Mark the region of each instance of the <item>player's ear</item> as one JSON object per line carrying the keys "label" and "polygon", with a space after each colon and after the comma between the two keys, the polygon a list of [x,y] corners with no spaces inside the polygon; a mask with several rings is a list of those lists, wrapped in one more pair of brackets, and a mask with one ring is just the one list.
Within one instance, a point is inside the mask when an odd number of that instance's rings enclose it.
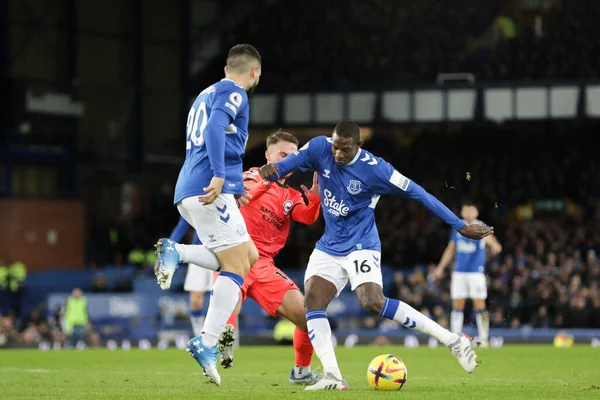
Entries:
{"label": "player's ear", "polygon": [[228,70],[226,65],[224,68],[224,74],[227,75],[227,70]]}
{"label": "player's ear", "polygon": [[357,144],[358,145],[356,146],[360,148],[362,144],[362,141],[359,140]]}
{"label": "player's ear", "polygon": [[268,163],[269,161],[270,163],[270,154],[268,150],[266,150],[265,153],[265,157]]}

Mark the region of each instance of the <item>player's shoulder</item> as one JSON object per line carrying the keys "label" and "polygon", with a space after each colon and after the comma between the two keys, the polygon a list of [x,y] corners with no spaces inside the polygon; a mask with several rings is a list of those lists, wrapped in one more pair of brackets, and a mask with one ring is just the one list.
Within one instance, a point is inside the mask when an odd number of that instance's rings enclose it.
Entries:
{"label": "player's shoulder", "polygon": [[248,180],[259,181],[263,178],[261,178],[259,172],[260,168],[257,167],[253,167],[243,173],[243,180]]}
{"label": "player's shoulder", "polygon": [[312,153],[316,151],[322,151],[325,149],[330,149],[331,145],[331,138],[326,136],[316,136],[309,141],[300,148],[299,151],[304,151],[308,150]]}
{"label": "player's shoulder", "polygon": [[381,171],[385,170],[386,173],[391,173],[392,166],[384,159],[375,155],[367,150],[361,148],[358,153],[355,160],[354,164],[361,172],[366,173],[372,173],[377,175],[381,174]]}
{"label": "player's shoulder", "polygon": [[247,92],[242,87],[232,80],[228,79],[224,79],[214,84],[216,88],[216,92],[218,96],[228,96],[228,101],[236,107],[240,108],[239,107],[248,102]]}
{"label": "player's shoulder", "polygon": [[382,157],[376,155],[369,151],[365,149],[361,149],[362,151],[361,161],[365,162],[368,165],[375,166],[379,166],[387,164],[389,164],[389,162],[387,161]]}
{"label": "player's shoulder", "polygon": [[242,86],[237,83],[231,79],[225,78],[224,78],[212,85],[222,90],[240,90],[245,92],[245,91]]}
{"label": "player's shoulder", "polygon": [[331,145],[331,138],[328,136],[323,136],[325,135],[321,136],[317,136],[313,138],[308,142],[304,145],[304,147],[308,147],[310,142],[310,145],[318,145],[320,146]]}
{"label": "player's shoulder", "polygon": [[243,87],[238,84],[234,81],[226,78],[218,82],[213,85],[219,93],[239,93],[242,98],[247,98],[247,94]]}
{"label": "player's shoulder", "polygon": [[330,142],[326,136],[318,136],[311,139],[302,146],[295,154],[297,155],[301,152],[305,152],[307,151],[312,154],[316,151],[321,151],[326,147],[330,146]]}

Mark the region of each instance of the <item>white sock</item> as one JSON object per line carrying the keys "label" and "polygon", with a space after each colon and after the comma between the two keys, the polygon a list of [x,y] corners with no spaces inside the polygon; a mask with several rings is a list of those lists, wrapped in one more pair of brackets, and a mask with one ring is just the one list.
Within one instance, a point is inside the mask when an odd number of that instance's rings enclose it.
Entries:
{"label": "white sock", "polygon": [[336,378],[343,379],[339,368],[333,346],[331,328],[325,310],[310,310],[306,312],[308,334],[316,354],[323,366],[325,373],[332,373]]}
{"label": "white sock", "polygon": [[193,331],[194,336],[201,336],[205,319],[205,318],[201,310],[192,310],[190,313],[190,319]]}
{"label": "white sock", "polygon": [[380,315],[398,322],[404,326],[418,332],[426,334],[434,337],[440,342],[447,346],[457,340],[457,335],[442,327],[434,321],[405,303],[395,299],[386,298],[383,306]]}
{"label": "white sock", "polygon": [[203,345],[210,348],[216,345],[217,341],[222,329],[231,315],[234,311],[237,305],[240,294],[240,289],[243,283],[243,279],[238,275],[233,273],[223,271],[219,276],[214,284],[210,302],[206,316],[204,326],[204,331],[202,335],[202,341]]}
{"label": "white sock", "polygon": [[190,245],[176,244],[175,247],[180,257],[180,262],[185,263],[191,263],[203,268],[215,271],[219,269],[220,265],[215,253],[202,245]]}
{"label": "white sock", "polygon": [[487,341],[489,334],[489,315],[486,309],[480,311],[476,311],[476,322],[477,322],[479,341]]}
{"label": "white sock", "polygon": [[457,310],[453,309],[451,312],[451,319],[450,323],[451,331],[455,333],[462,333],[463,326],[464,320],[464,315],[463,310]]}
{"label": "white sock", "polygon": [[294,373],[295,377],[299,378],[303,377],[307,375],[311,372],[311,370],[310,366],[297,366],[297,364],[294,368]]}

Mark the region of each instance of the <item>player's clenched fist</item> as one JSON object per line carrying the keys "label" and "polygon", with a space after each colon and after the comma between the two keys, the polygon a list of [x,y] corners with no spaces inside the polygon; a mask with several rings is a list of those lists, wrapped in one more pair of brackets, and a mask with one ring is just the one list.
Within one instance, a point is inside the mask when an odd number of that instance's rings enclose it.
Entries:
{"label": "player's clenched fist", "polygon": [[278,178],[279,178],[278,171],[274,164],[267,164],[263,166],[262,166],[259,171],[261,177],[265,180],[271,180],[270,178],[274,176]]}
{"label": "player's clenched fist", "polygon": [[462,229],[459,231],[461,235],[474,240],[479,240],[484,238],[494,233],[494,227],[488,227],[487,225],[475,223],[470,225],[464,225]]}

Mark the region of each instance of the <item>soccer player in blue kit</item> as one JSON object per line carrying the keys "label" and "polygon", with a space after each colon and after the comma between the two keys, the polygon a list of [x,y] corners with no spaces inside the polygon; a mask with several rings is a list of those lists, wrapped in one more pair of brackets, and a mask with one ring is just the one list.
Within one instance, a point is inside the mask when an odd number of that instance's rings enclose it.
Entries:
{"label": "soccer player in blue kit", "polygon": [[225,78],[202,91],[195,100],[188,114],[186,133],[186,158],[179,175],[175,189],[174,202],[180,214],[195,230],[203,245],[183,245],[166,238],[159,239],[157,246],[158,262],[156,274],[161,288],[168,288],[179,263],[190,263],[200,266],[207,266],[216,254],[221,272],[214,284],[210,303],[206,315],[202,334],[191,339],[188,344],[188,351],[215,384],[220,385],[221,380],[216,368],[217,356],[224,348],[233,344],[233,336],[221,334],[224,326],[238,304],[242,284],[251,267],[258,258],[258,252],[249,237],[243,217],[236,203],[236,197],[244,194],[242,162],[248,137],[249,107],[247,94],[252,92],[258,84],[261,73],[261,56],[252,45],[242,44],[232,47],[229,51],[225,68]]}
{"label": "soccer player in blue kit", "polygon": [[[464,316],[463,312],[466,298],[472,299],[478,331],[478,347],[489,347],[489,316],[486,309],[487,285],[485,273],[486,247],[490,247],[492,256],[501,252],[502,247],[494,235],[489,235],[485,239],[475,240],[465,237],[453,229],[450,240],[434,273],[437,279],[442,278],[445,269],[454,256],[454,270],[451,276],[451,282],[450,293],[452,301],[452,308],[450,326],[452,332],[461,333],[463,328]],[[475,204],[470,201],[464,201],[461,211],[461,215],[466,224],[481,223],[478,219],[479,212]]]}
{"label": "soccer player in blue kit", "polygon": [[277,163],[264,165],[259,172],[264,179],[275,180],[297,169],[304,171],[313,170],[318,171],[323,213],[325,220],[325,231],[310,257],[305,276],[305,303],[307,323],[310,338],[316,353],[324,367],[325,377],[305,390],[347,390],[348,386],[339,369],[331,339],[331,329],[325,310],[333,298],[339,294],[349,281],[363,308],[370,312],[396,321],[408,328],[433,336],[449,348],[464,369],[470,374],[475,367],[477,357],[467,336],[453,333],[442,327],[407,304],[384,296],[382,288],[381,259],[381,245],[375,222],[374,210],[381,194],[396,194],[419,201],[463,236],[478,240],[493,233],[493,228],[479,224],[467,225],[445,206],[416,183],[404,176],[386,161],[360,148],[360,127],[352,121],[341,121],[336,125],[331,138],[321,136],[312,139],[296,153]]}

